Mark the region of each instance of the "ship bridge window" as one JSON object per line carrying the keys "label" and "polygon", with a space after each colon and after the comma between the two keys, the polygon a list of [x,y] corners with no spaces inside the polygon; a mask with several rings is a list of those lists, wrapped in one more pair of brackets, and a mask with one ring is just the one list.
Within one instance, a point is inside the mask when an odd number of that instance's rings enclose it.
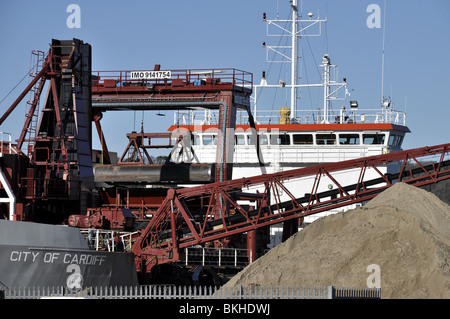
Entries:
{"label": "ship bridge window", "polygon": [[293,144],[296,145],[309,145],[313,144],[313,135],[311,134],[293,134]]}
{"label": "ship bridge window", "polygon": [[359,134],[339,134],[339,144],[344,145],[359,145],[360,143],[360,138]]}
{"label": "ship bridge window", "polygon": [[235,135],[235,145],[245,145],[245,136],[241,134],[237,135]]}
{"label": "ship bridge window", "polygon": [[259,136],[259,144],[262,145],[268,145],[268,138],[266,134],[262,134],[260,135]]}
{"label": "ship bridge window", "polygon": [[[268,139],[266,134],[258,134],[259,138],[259,141],[260,145],[267,145],[268,143]],[[248,145],[256,145],[256,136],[253,135],[255,134],[251,134],[247,135],[247,141]]]}
{"label": "ship bridge window", "polygon": [[203,145],[216,145],[217,143],[217,136],[215,135],[203,135]]}
{"label": "ship bridge window", "polygon": [[316,141],[317,145],[335,145],[336,143],[336,136],[337,135],[329,133],[331,134],[317,134],[316,137]]}
{"label": "ship bridge window", "polygon": [[363,143],[366,144],[373,145],[377,145],[384,144],[385,136],[385,134],[380,134],[377,133],[373,134],[363,134]]}
{"label": "ship bridge window", "polygon": [[391,146],[398,146],[398,148],[401,144],[403,139],[403,136],[394,134],[392,134],[389,136],[388,145]]}
{"label": "ship bridge window", "polygon": [[270,137],[270,144],[273,145],[290,145],[290,135],[286,134],[271,134]]}
{"label": "ship bridge window", "polygon": [[200,136],[196,134],[191,134],[191,144],[194,145],[201,145],[201,143]]}

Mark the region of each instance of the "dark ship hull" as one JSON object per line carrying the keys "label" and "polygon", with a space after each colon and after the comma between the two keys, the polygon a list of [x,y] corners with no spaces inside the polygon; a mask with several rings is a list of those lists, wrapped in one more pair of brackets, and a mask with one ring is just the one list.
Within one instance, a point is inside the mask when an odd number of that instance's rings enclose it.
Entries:
{"label": "dark ship hull", "polygon": [[89,248],[79,229],[66,226],[52,225],[14,221],[0,220],[0,288],[26,287],[61,286],[70,289],[80,289],[97,286],[134,286],[138,283],[133,253],[96,251]]}

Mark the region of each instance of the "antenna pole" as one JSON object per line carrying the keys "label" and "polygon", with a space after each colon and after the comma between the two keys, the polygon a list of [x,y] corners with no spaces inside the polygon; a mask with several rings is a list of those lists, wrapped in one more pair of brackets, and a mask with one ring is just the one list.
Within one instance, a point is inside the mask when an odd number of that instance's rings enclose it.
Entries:
{"label": "antenna pole", "polygon": [[330,79],[330,68],[331,64],[329,59],[328,54],[325,54],[322,61],[323,63],[324,70],[323,79],[324,92],[323,96],[324,100],[323,119],[323,123],[329,123],[328,119],[329,107],[330,103],[329,96],[330,89],[329,85]]}
{"label": "antenna pole", "polygon": [[297,80],[297,28],[298,30],[297,15],[298,10],[297,7],[297,0],[293,0],[291,5],[292,9],[292,49],[291,78],[291,86],[292,84],[291,91],[291,118],[296,118],[297,91],[297,86],[296,88]]}
{"label": "antenna pole", "polygon": [[[267,62],[284,62],[291,63],[291,83],[286,85],[283,81],[276,85],[268,85],[264,74],[260,85],[254,85],[255,92],[258,87],[272,88],[287,87],[291,89],[291,100],[290,115],[291,119],[297,117],[296,111],[297,109],[298,89],[302,87],[321,87],[325,84],[297,84],[298,80],[298,61],[299,57],[298,50],[298,38],[305,36],[311,37],[312,36],[316,37],[321,36],[322,30],[321,24],[327,20],[318,18],[313,20],[313,12],[308,13],[309,20],[303,20],[302,15],[298,16],[298,0],[292,0],[290,4],[292,12],[292,19],[284,20],[279,20],[277,15],[277,20],[272,20],[266,19],[266,14],[263,12],[263,19],[267,24],[267,36],[291,36],[291,46],[270,46],[263,42],[263,46],[267,52],[272,51],[283,58],[280,60],[268,60],[268,52],[266,56]],[[269,24],[282,30],[284,34],[271,34],[269,31]],[[291,30],[280,25],[281,22],[285,22],[291,24]],[[291,56],[287,55],[281,50],[290,49]],[[313,30],[313,26],[317,26],[318,30]],[[256,109],[256,97],[255,98],[255,111]],[[307,35],[304,31],[310,31]],[[333,82],[333,86],[338,84]]]}
{"label": "antenna pole", "polygon": [[384,5],[384,10],[383,25],[383,29],[382,48],[382,66],[381,85],[381,102],[383,106],[384,98],[384,60],[385,42],[385,36],[386,12],[386,0],[385,0]]}

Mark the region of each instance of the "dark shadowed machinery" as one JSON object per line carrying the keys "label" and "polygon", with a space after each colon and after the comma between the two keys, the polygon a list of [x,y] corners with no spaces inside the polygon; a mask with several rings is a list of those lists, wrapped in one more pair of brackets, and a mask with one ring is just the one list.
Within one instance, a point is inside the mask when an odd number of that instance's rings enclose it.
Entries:
{"label": "dark shadowed machinery", "polygon": [[[91,47],[78,39],[67,41],[52,40],[49,52],[38,56],[40,60],[40,68],[26,89],[0,119],[0,126],[30,90],[35,94],[28,104],[29,107],[21,134],[16,145],[3,145],[4,153],[2,167],[6,172],[10,187],[16,195],[16,204],[12,219],[27,221],[61,223],[71,214],[79,213],[86,210],[94,184],[91,156],[92,141],[91,136]],[[38,114],[38,106],[45,82],[49,82],[48,91],[40,114]],[[20,150],[27,144],[26,153]]]}

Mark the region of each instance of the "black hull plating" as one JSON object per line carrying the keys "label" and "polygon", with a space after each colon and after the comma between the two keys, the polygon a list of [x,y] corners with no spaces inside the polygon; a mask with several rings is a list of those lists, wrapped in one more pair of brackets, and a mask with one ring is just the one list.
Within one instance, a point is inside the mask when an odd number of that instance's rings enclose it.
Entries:
{"label": "black hull plating", "polygon": [[[0,221],[0,288],[51,286],[62,286],[71,289],[80,289],[93,286],[134,286],[138,284],[134,258],[132,253],[95,251],[89,249],[77,228],[21,222]],[[60,247],[54,247],[57,242]]]}

